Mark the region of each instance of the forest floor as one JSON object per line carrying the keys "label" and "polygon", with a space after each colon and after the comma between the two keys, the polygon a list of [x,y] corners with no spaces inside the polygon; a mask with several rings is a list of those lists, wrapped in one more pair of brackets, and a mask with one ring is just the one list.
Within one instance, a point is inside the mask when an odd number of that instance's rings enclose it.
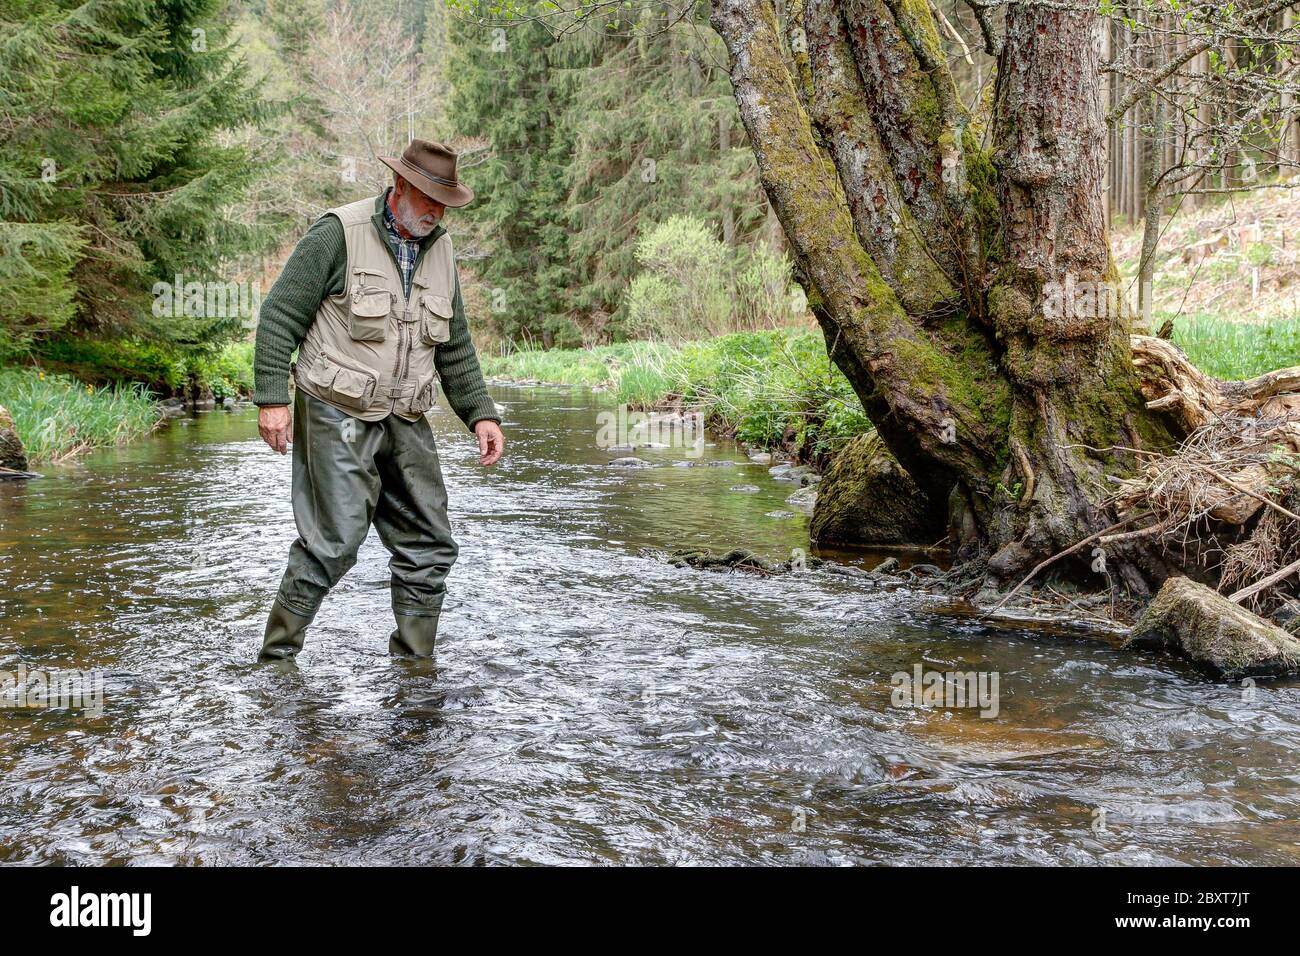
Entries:
{"label": "forest floor", "polygon": [[[1175,320],[1174,339],[1203,371],[1220,378],[1238,378],[1300,363],[1300,190],[1281,186],[1234,195],[1196,209],[1185,205],[1173,219],[1165,222],[1154,272],[1151,331],[1158,330],[1167,319]],[[1136,285],[1143,229],[1118,223],[1113,227],[1113,247],[1131,302],[1137,302]]]}

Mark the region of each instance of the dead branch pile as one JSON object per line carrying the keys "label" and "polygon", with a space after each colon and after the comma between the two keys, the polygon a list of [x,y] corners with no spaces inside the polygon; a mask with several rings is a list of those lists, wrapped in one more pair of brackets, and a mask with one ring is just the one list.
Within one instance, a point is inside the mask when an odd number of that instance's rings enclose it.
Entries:
{"label": "dead branch pile", "polygon": [[1219,590],[1231,600],[1261,613],[1273,611],[1295,599],[1300,568],[1300,367],[1280,370],[1243,382],[1220,382],[1196,370],[1175,346],[1165,340],[1134,336],[1134,359],[1149,407],[1167,411],[1189,432],[1176,451],[1169,455],[1134,449],[1147,461],[1135,477],[1122,481],[1113,501],[1126,529],[1100,538],[1101,547],[1130,538],[1157,536],[1167,548],[1193,550],[1202,564],[1218,572]]}

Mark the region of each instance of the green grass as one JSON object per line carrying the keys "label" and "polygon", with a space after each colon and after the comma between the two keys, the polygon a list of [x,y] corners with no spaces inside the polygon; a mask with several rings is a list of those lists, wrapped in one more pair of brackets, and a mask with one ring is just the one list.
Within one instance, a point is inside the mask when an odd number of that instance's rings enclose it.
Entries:
{"label": "green grass", "polygon": [[[1290,318],[1258,323],[1235,322],[1210,315],[1186,316],[1175,320],[1173,341],[1185,351],[1194,364],[1210,375],[1223,379],[1244,379],[1279,368],[1300,365],[1300,320]],[[1157,328],[1165,319],[1158,314],[1152,325]]]}
{"label": "green grass", "polygon": [[508,356],[482,355],[480,359],[485,375],[505,377],[518,381],[529,380],[552,383],[593,386],[616,383],[629,361],[637,361],[647,352],[672,351],[670,347],[648,342],[631,342],[584,349],[528,349],[517,351]]}
{"label": "green grass", "polygon": [[737,333],[676,347],[644,341],[582,350],[522,351],[503,358],[491,356],[483,362],[486,373],[521,380],[613,386],[616,401],[643,408],[677,396],[749,445],[770,448],[787,445],[806,458],[817,459],[837,449],[850,438],[871,428],[846,378],[829,364],[821,333],[806,328]]}
{"label": "green grass", "polygon": [[150,432],[159,421],[158,406],[142,385],[93,387],[66,375],[42,373],[34,368],[0,368],[0,405],[9,411],[31,462],[57,460],[79,450],[125,443]]}

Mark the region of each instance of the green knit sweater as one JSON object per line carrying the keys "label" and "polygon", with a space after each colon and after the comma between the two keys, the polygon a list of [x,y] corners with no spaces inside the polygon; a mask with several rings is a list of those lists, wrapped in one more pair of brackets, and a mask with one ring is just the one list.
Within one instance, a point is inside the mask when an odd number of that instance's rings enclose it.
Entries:
{"label": "green knit sweater", "polygon": [[[346,281],[346,249],[342,225],[334,215],[325,215],[314,224],[296,246],[276,282],[261,303],[256,336],[254,364],[254,402],[258,405],[287,405],[291,357],[314,320],[320,303],[326,296],[342,294]],[[435,363],[443,391],[453,411],[471,430],[477,421],[487,419],[501,422],[487,390],[469,331],[457,275],[449,340],[436,348]],[[421,243],[421,255],[445,230],[441,223]],[[377,216],[382,207],[383,196],[376,203]]]}

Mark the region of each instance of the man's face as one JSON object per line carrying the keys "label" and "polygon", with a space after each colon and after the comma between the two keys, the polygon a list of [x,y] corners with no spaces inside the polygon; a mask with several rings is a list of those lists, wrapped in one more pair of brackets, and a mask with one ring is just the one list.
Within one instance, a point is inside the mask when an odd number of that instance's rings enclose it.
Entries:
{"label": "man's face", "polygon": [[431,233],[444,214],[446,206],[422,193],[404,179],[398,177],[395,183],[393,197],[393,212],[395,220],[412,238],[421,238]]}

